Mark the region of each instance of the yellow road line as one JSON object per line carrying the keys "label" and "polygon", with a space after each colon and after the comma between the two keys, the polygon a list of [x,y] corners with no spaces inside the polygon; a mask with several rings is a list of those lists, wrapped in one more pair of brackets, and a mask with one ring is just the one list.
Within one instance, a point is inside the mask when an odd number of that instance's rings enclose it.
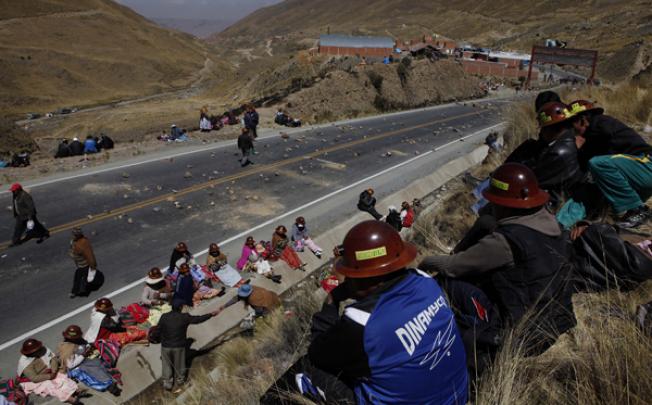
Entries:
{"label": "yellow road line", "polygon": [[[263,172],[272,170],[276,168],[289,165],[327,153],[338,151],[373,141],[382,139],[436,124],[475,115],[480,115],[488,110],[472,112],[440,119],[421,124],[403,128],[341,144],[336,145],[299,156],[264,165],[257,165],[248,170],[227,176],[197,184],[180,190],[175,193],[168,193],[115,209],[103,212],[50,228],[50,234],[56,234],[77,227],[83,226],[128,213],[145,207],[163,202],[170,199],[175,199],[201,190]],[[0,243],[0,252],[9,246],[10,242]]]}

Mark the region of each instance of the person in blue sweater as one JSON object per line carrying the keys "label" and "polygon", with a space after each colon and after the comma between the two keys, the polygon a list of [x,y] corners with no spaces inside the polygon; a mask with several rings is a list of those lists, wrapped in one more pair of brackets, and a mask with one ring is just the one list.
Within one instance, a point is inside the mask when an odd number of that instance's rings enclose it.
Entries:
{"label": "person in blue sweater", "polygon": [[97,143],[93,136],[89,135],[88,135],[84,143],[84,153],[88,154],[89,153],[96,153],[98,152],[97,147]]}
{"label": "person in blue sweater", "polygon": [[173,301],[180,301],[185,305],[191,307],[193,306],[193,295],[195,291],[195,287],[193,279],[190,273],[190,266],[186,263],[182,263],[179,268],[179,274],[177,279],[174,293],[173,297]]}

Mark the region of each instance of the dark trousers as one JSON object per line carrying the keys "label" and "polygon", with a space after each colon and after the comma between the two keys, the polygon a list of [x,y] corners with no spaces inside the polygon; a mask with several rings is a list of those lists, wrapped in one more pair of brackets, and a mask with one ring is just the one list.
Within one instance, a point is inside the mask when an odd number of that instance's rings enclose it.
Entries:
{"label": "dark trousers", "polygon": [[253,162],[249,161],[249,157],[251,153],[252,150],[250,149],[241,149],[242,157],[240,160],[241,166],[246,166]]}
{"label": "dark trousers", "polygon": [[177,384],[183,384],[187,378],[186,347],[178,348],[173,348],[161,347],[162,371],[162,377],[163,383],[166,388],[171,388],[176,378]]}
{"label": "dark trousers", "polygon": [[79,296],[87,296],[89,293],[87,278],[88,277],[89,267],[82,267],[76,269],[74,276],[73,282],[73,286],[71,292],[73,294]]}
{"label": "dark trousers", "polygon": [[379,220],[383,217],[381,214],[376,211],[375,207],[363,208],[362,209],[359,205],[358,208],[362,211],[367,212],[375,218],[373,219]]}
{"label": "dark trousers", "polygon": [[253,138],[256,139],[258,137],[257,132],[257,127],[250,127],[248,128]]}
{"label": "dark trousers", "polygon": [[47,236],[49,232],[38,220],[36,216],[33,218],[34,224],[34,228],[26,233],[25,238],[26,239],[22,239],[23,234],[27,229],[27,224],[28,220],[16,218],[16,220],[13,237],[12,238],[12,243],[16,244],[24,242],[32,238],[39,238]]}

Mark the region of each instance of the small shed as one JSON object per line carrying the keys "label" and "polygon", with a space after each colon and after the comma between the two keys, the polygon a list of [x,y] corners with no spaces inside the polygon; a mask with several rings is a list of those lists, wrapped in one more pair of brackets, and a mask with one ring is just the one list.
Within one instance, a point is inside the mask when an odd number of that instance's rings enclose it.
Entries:
{"label": "small shed", "polygon": [[329,55],[334,55],[341,56],[346,55],[364,57],[372,57],[383,58],[391,55],[395,47],[395,41],[389,37],[355,36],[333,34],[328,35],[321,35],[319,41],[319,53]]}

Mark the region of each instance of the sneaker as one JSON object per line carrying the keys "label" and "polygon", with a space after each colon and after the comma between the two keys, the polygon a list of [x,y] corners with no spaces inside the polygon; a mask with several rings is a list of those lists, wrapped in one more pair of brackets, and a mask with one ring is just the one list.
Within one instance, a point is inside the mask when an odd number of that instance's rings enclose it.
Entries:
{"label": "sneaker", "polygon": [[323,258],[322,257],[322,252],[320,251],[318,251],[313,254],[319,259]]}
{"label": "sneaker", "polygon": [[652,213],[647,206],[644,205],[635,209],[629,210],[621,217],[617,223],[618,226],[622,228],[635,228],[643,224],[649,220],[652,215]]}
{"label": "sneaker", "polygon": [[70,299],[74,299],[77,295],[73,293],[69,293],[69,297]]}

